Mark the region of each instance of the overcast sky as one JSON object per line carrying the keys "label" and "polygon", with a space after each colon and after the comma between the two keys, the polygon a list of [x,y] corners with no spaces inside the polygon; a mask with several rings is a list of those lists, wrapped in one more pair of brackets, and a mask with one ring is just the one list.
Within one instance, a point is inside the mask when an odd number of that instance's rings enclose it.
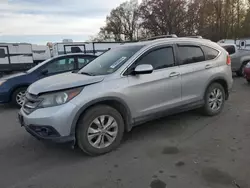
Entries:
{"label": "overcast sky", "polygon": [[75,41],[84,41],[90,38],[89,37],[98,33],[100,27],[104,25],[106,16],[110,13],[111,9],[116,7],[126,0],[0,0],[0,42],[25,42],[41,44],[45,44],[49,41],[54,42],[59,42],[65,38],[69,38]]}

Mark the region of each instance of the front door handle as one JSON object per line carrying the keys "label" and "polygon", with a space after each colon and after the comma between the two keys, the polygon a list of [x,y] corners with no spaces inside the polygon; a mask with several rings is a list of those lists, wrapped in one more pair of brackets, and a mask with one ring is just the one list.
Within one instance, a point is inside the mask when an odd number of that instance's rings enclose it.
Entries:
{"label": "front door handle", "polygon": [[209,69],[212,68],[212,65],[209,64],[205,66],[205,69]]}
{"label": "front door handle", "polygon": [[180,75],[181,74],[177,72],[173,72],[171,73],[170,73],[169,77],[176,77]]}

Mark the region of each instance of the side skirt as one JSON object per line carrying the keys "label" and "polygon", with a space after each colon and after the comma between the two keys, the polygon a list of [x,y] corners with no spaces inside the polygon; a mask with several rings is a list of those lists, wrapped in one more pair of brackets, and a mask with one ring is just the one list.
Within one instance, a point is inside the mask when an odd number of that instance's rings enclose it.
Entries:
{"label": "side skirt", "polygon": [[187,111],[199,108],[203,106],[204,104],[204,100],[199,100],[201,101],[195,102],[188,104],[173,108],[163,111],[159,112],[144,116],[140,117],[134,119],[134,123],[133,123],[132,127],[145,123],[149,121],[155,120],[166,116],[170,115]]}

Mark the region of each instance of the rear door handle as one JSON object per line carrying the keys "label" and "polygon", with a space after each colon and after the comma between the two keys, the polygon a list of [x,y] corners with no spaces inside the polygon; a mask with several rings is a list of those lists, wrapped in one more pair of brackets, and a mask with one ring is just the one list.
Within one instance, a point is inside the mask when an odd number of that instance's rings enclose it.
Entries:
{"label": "rear door handle", "polygon": [[205,69],[209,69],[212,68],[212,65],[209,64],[205,66]]}
{"label": "rear door handle", "polygon": [[173,72],[171,73],[170,73],[169,77],[176,77],[180,75],[181,74],[177,72]]}

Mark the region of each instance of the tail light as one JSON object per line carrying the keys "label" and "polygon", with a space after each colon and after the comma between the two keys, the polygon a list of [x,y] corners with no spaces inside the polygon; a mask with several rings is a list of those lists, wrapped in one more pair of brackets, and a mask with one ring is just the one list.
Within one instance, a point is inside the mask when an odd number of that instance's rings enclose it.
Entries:
{"label": "tail light", "polygon": [[231,59],[229,55],[228,54],[226,64],[229,65],[231,65]]}

